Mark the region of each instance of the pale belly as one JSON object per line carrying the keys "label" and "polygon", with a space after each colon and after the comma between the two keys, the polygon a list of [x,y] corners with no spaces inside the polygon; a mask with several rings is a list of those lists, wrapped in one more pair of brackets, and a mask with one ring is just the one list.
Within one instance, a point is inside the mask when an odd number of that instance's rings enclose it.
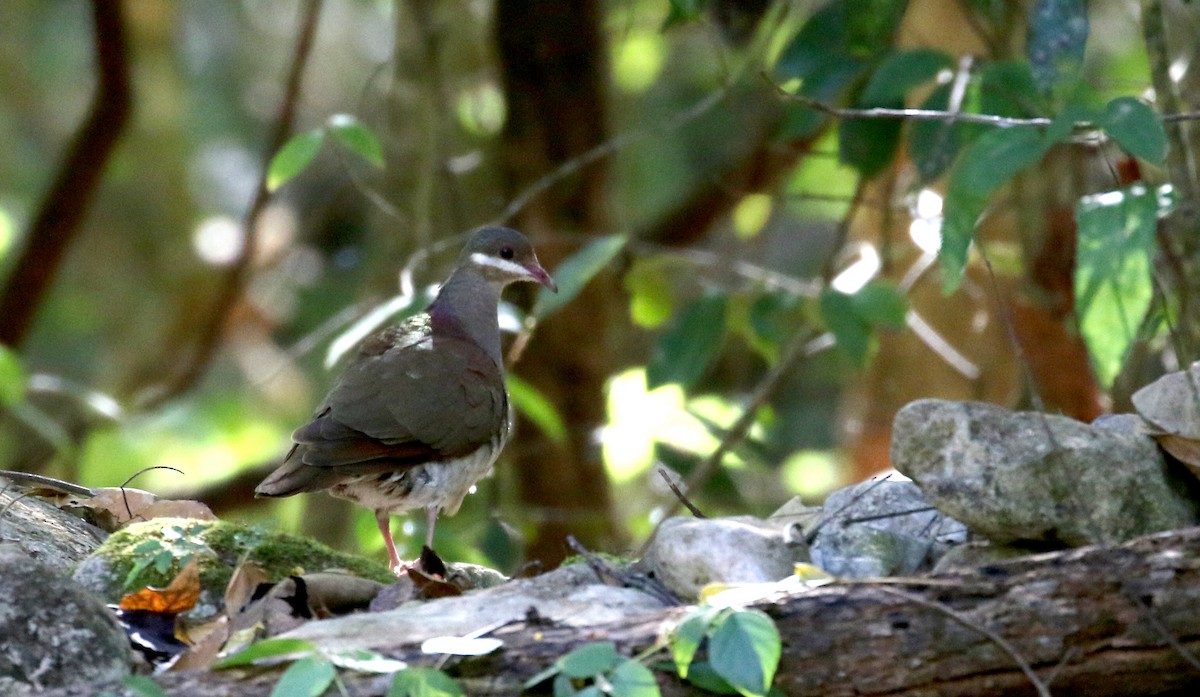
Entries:
{"label": "pale belly", "polygon": [[333,496],[353,501],[371,509],[397,514],[420,508],[436,507],[451,516],[457,512],[470,488],[490,471],[502,447],[502,443],[495,443],[490,447],[481,448],[472,455],[456,460],[428,463],[398,472],[364,475],[346,479],[330,487],[328,491]]}

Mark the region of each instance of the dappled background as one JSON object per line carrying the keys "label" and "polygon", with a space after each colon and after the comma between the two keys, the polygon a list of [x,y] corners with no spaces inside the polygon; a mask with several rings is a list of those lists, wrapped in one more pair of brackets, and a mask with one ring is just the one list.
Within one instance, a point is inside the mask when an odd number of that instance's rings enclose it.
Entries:
{"label": "dappled background", "polygon": [[[707,514],[766,514],[794,495],[816,502],[832,488],[887,469],[892,414],[915,397],[975,399],[1065,413],[1084,420],[1125,405],[1133,388],[1197,356],[1195,169],[1188,118],[1199,94],[1192,62],[1200,20],[1193,4],[1164,2],[858,0],[832,3],[707,0],[280,1],[10,1],[0,4],[0,297],[0,466],[97,486],[130,485],[208,502],[223,517],[300,530],[343,548],[379,546],[371,513],[322,496],[255,502],[251,488],[278,461],[329,385],[336,357],[383,315],[415,310],[451,265],[467,230],[494,221],[526,231],[570,302],[538,307],[529,289],[515,288],[502,312],[515,337],[511,391],[520,412],[517,437],[459,514],[439,524],[435,545],[444,556],[514,569],[527,560],[556,565],[571,533],[593,549],[631,551],[676,504],[661,469]],[[415,554],[421,522],[406,520],[399,541]],[[941,111],[875,119],[869,108]]]}

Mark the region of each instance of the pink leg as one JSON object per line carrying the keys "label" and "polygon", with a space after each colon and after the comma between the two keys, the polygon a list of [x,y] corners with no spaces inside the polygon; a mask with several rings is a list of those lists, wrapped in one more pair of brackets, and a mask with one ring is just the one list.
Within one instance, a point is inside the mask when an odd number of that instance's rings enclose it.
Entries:
{"label": "pink leg", "polygon": [[426,512],[427,516],[427,523],[426,546],[432,549],[432,544],[435,526],[438,515],[439,509],[437,505],[427,506]]}
{"label": "pink leg", "polygon": [[384,539],[390,560],[390,567],[393,573],[398,575],[408,568],[400,559],[393,540],[390,528],[390,516],[386,510],[376,510],[376,520],[380,531]]}

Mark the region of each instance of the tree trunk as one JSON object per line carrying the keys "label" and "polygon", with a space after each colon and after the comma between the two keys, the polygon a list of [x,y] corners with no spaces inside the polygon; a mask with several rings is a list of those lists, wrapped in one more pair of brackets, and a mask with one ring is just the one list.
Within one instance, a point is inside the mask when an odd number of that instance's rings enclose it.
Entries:
{"label": "tree trunk", "polygon": [[[547,568],[557,565],[566,553],[565,536],[571,532],[593,548],[612,548],[619,534],[613,518],[608,483],[594,433],[606,420],[603,386],[612,369],[612,352],[605,340],[607,330],[620,315],[620,288],[614,275],[602,274],[585,289],[573,306],[542,324],[516,371],[553,402],[570,430],[566,443],[554,443],[524,418],[519,421],[516,441],[511,448],[522,507],[531,516],[537,531],[526,553]],[[502,138],[501,162],[511,198],[560,165],[606,140],[606,50],[602,37],[603,4],[595,0],[503,0],[497,4],[496,28],[508,114]],[[604,160],[590,164],[538,195],[511,222],[535,239],[543,263],[552,269],[572,249],[560,244],[565,235],[588,236],[608,233],[608,163]]]}

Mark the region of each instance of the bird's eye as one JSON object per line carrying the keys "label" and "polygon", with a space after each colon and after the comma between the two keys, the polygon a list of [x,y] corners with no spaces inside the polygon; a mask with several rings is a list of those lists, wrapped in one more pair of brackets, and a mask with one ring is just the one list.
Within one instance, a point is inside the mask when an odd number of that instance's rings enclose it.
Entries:
{"label": "bird's eye", "polygon": [[514,253],[513,249],[508,247],[500,248],[499,255],[502,259],[509,260],[513,259]]}

